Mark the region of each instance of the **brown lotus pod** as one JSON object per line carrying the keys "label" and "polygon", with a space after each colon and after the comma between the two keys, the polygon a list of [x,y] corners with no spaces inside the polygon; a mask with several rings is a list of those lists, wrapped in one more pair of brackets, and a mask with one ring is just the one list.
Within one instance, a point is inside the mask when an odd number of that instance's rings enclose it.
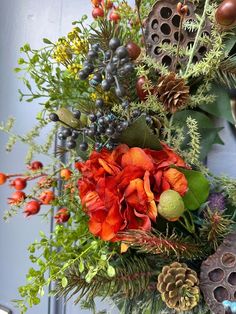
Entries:
{"label": "brown lotus pod", "polygon": [[[145,22],[145,39],[148,54],[159,61],[164,65],[167,66],[170,71],[174,71],[176,66],[176,57],[160,50],[160,45],[165,43],[177,46],[179,39],[179,27],[181,18],[177,11],[177,6],[180,0],[159,0],[154,4],[153,8]],[[197,30],[193,31],[187,30],[183,28],[180,35],[180,47],[183,49],[188,49],[193,46]],[[187,13],[183,15],[183,20],[184,22],[196,21],[195,7],[193,3],[187,0],[185,4],[188,8]],[[211,46],[204,44],[200,44],[197,48],[193,58],[193,63],[199,62],[206,54],[209,50]],[[201,36],[210,36],[211,32],[211,21],[207,18],[204,26],[201,32]],[[189,58],[185,57],[180,57],[179,62],[182,65],[187,64]]]}
{"label": "brown lotus pod", "polygon": [[189,98],[189,86],[185,85],[185,83],[184,79],[177,77],[175,73],[171,72],[171,73],[165,76],[160,77],[157,84],[157,88],[156,92],[159,99],[167,112],[174,113],[183,107],[187,102]]}
{"label": "brown lotus pod", "polygon": [[164,266],[161,272],[158,277],[157,289],[161,294],[162,299],[168,307],[177,311],[189,311],[197,305],[199,301],[200,291],[198,285],[199,281],[196,272],[189,268],[186,264],[182,263],[175,262],[167,266]]}
{"label": "brown lotus pod", "polygon": [[229,313],[222,304],[223,301],[227,300],[232,302],[236,300],[236,231],[227,236],[214,254],[210,256],[207,260],[203,262],[201,266],[200,281],[200,288],[204,296],[205,301],[209,307],[213,314],[224,314]]}

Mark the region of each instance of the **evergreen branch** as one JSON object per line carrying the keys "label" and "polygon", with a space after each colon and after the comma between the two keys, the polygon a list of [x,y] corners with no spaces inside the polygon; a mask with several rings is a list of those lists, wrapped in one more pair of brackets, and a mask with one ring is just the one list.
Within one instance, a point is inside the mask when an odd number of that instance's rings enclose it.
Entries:
{"label": "evergreen branch", "polygon": [[67,286],[64,288],[58,285],[57,292],[60,296],[65,296],[70,298],[77,295],[75,302],[77,305],[84,297],[86,301],[92,300],[97,296],[101,296],[104,298],[109,295],[111,297],[116,295],[117,298],[123,298],[132,299],[137,297],[149,289],[150,280],[153,275],[156,275],[156,271],[152,271],[146,259],[136,257],[129,259],[122,258],[117,264],[116,260],[116,273],[114,277],[111,277],[102,269],[89,283],[84,275],[85,271],[82,274],[79,269],[79,264],[75,264],[67,270],[66,275],[65,273],[68,282]]}
{"label": "evergreen branch", "polygon": [[129,230],[131,231],[120,232],[118,235],[119,239],[131,247],[138,250],[140,252],[144,253],[161,255],[164,257],[168,257],[173,256],[178,259],[183,258],[188,258],[192,259],[199,258],[202,256],[205,256],[204,247],[200,244],[191,239],[183,238],[173,232],[170,236],[168,235],[165,236],[155,231],[151,232],[147,232],[140,230]]}
{"label": "evergreen branch", "polygon": [[204,221],[200,230],[200,236],[205,242],[206,238],[209,246],[216,250],[223,240],[227,234],[229,234],[232,230],[234,223],[232,220],[218,212],[213,212],[208,208],[207,207],[205,214]]}
{"label": "evergreen branch", "polygon": [[219,82],[228,88],[235,88],[236,84],[236,55],[233,55],[224,60],[220,63],[219,69],[216,74],[216,79],[215,77],[216,82]]}

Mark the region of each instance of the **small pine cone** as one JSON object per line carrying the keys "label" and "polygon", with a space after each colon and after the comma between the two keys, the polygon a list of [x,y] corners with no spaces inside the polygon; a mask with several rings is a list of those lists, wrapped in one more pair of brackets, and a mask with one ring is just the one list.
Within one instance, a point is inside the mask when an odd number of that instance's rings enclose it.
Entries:
{"label": "small pine cone", "polygon": [[189,86],[185,85],[185,83],[184,79],[180,78],[177,77],[175,73],[171,72],[171,73],[165,76],[160,77],[157,84],[157,95],[159,99],[162,103],[165,108],[166,111],[173,113],[180,109],[187,103],[189,96]]}
{"label": "small pine cone", "polygon": [[175,262],[168,266],[164,266],[161,272],[158,277],[157,289],[161,294],[162,299],[168,307],[177,311],[189,311],[195,307],[199,303],[200,291],[198,286],[199,282],[196,272],[189,268],[188,268],[186,264],[182,264],[177,262]]}

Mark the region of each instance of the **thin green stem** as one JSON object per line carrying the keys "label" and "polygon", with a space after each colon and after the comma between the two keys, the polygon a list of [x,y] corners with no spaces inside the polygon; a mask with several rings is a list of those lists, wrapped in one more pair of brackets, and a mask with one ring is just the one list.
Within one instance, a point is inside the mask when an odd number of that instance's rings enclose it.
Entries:
{"label": "thin green stem", "polygon": [[192,49],[186,69],[184,77],[185,76],[186,79],[188,77],[188,73],[193,60],[194,54],[196,50],[197,46],[199,42],[199,40],[203,26],[203,25],[205,22],[207,11],[207,9],[209,5],[210,0],[206,0],[205,3],[203,12],[199,25],[197,33],[195,39]]}

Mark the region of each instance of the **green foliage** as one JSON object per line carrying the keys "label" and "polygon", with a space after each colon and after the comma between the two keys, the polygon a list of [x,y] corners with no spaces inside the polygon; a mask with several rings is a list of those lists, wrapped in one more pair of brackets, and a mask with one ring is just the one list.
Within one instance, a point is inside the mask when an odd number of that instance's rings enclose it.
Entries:
{"label": "green foliage", "polygon": [[154,135],[150,128],[147,124],[144,116],[141,116],[129,127],[123,132],[119,138],[118,137],[119,142],[127,144],[130,147],[135,147],[135,146],[143,148],[148,148],[158,150],[162,149],[160,143],[158,136]]}
{"label": "green foliage", "polygon": [[[185,135],[185,139],[181,148],[185,151],[188,147],[192,137],[195,141],[197,136],[200,146],[199,144],[200,153],[199,160],[203,161],[211,149],[213,144],[217,143],[218,144],[222,144],[222,141],[218,133],[223,128],[218,128],[214,127],[213,121],[207,116],[203,113],[197,111],[189,110],[185,110],[176,113],[173,118],[173,125],[183,126],[184,124],[185,134],[188,133],[189,137]],[[196,126],[194,130],[189,128],[189,131],[185,122],[186,122],[189,117],[197,121],[198,127],[197,133],[200,135],[196,135]],[[191,151],[185,154],[185,158],[189,161],[193,161],[194,153]],[[193,163],[196,163],[197,159],[196,157]]]}
{"label": "green foliage", "polygon": [[200,139],[201,137],[199,133],[198,132],[198,125],[197,121],[189,116],[186,121],[188,129],[189,129],[188,134],[190,137],[190,141],[188,144],[190,147],[191,148],[189,154],[188,159],[191,164],[194,164],[199,158],[201,146],[200,148]]}
{"label": "green foliage", "polygon": [[149,254],[154,254],[161,257],[165,259],[168,257],[169,260],[184,259],[193,259],[200,258],[205,256],[205,250],[203,245],[199,242],[187,237],[183,237],[174,232],[170,234],[165,235],[155,230],[152,232],[147,232],[140,230],[128,230],[130,231],[120,232],[119,237],[125,243],[132,248],[138,250],[138,252]]}
{"label": "green foliage", "polygon": [[200,236],[204,241],[207,240],[207,245],[213,249],[216,250],[226,236],[233,231],[234,223],[230,218],[221,213],[217,212],[213,212],[208,208],[207,207],[204,213],[204,220],[202,223],[200,230]]}
{"label": "green foliage", "polygon": [[178,168],[185,176],[188,182],[188,190],[186,194],[185,194],[183,198],[186,208],[190,210],[195,210],[199,208],[207,200],[209,193],[210,188],[210,184],[208,180],[206,179],[202,173],[197,171]]}
{"label": "green foliage", "polygon": [[211,114],[216,117],[223,118],[232,123],[234,123],[234,122],[231,111],[230,102],[229,96],[226,89],[221,86],[214,84],[210,92],[211,94],[215,95],[215,100],[213,103],[209,104],[204,104],[200,105],[200,108],[206,112]]}

